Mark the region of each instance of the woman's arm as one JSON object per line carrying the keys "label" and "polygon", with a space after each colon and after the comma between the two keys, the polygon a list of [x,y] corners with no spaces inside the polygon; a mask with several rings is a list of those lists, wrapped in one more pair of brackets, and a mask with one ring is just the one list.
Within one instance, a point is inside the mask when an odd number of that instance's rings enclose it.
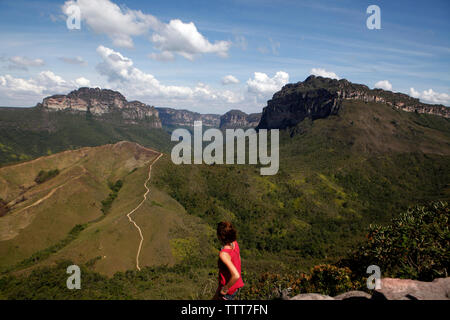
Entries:
{"label": "woman's arm", "polygon": [[227,266],[230,272],[231,276],[230,280],[223,286],[220,292],[223,295],[227,294],[228,290],[233,286],[240,277],[240,275],[238,271],[232,262],[231,257],[228,253],[224,252],[220,252],[219,257],[222,262]]}

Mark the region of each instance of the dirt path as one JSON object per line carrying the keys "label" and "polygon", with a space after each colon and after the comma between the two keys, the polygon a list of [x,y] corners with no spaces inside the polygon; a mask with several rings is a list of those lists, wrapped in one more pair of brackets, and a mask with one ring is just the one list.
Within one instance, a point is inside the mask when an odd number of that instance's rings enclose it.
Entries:
{"label": "dirt path", "polygon": [[45,196],[41,198],[32,204],[15,212],[12,213],[17,214],[26,210],[30,208],[38,205],[52,196],[56,191],[70,183],[79,178],[83,176],[87,171],[84,167],[80,166],[83,170],[84,171],[80,174],[70,179],[70,180],[63,184],[59,186],[54,188]]}
{"label": "dirt path", "polygon": [[132,223],[137,228],[141,238],[139,245],[137,254],[136,259],[136,266],[139,271],[141,270],[139,266],[139,257],[142,246],[144,239],[141,228],[137,225],[135,221],[129,216],[139,209],[146,200],[148,194],[150,190],[147,186],[148,182],[150,181],[151,175],[151,169],[154,163],[155,164],[159,159],[159,158],[163,156],[163,153],[158,154],[160,155],[149,165],[148,179],[144,182],[144,187],[145,187],[147,191],[144,195],[144,199],[140,202],[138,206],[128,213],[127,216],[131,224]]}

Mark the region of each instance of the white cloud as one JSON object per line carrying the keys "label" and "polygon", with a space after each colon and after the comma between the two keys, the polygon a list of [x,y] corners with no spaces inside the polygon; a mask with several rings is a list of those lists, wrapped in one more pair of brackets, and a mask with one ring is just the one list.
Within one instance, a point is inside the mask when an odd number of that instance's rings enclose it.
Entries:
{"label": "white cloud", "polygon": [[162,22],[152,15],[145,14],[138,10],[132,10],[125,7],[120,7],[114,3],[108,0],[72,0],[64,2],[63,11],[67,16],[70,5],[76,5],[80,7],[82,20],[95,32],[108,35],[116,46],[129,48],[133,47],[133,37],[148,34],[151,30],[153,33],[149,38],[155,48],[161,51],[159,54],[155,53],[149,54],[152,59],[168,61],[173,59],[173,54],[178,54],[190,60],[201,54],[213,53],[226,58],[231,45],[231,41],[217,41],[212,43],[199,32],[193,22],[185,23],[178,19],[170,20],[168,24]]}
{"label": "white cloud", "polygon": [[149,57],[154,60],[161,61],[173,61],[175,58],[174,54],[168,51],[164,51],[160,53],[153,53],[149,54]]}
{"label": "white cloud", "polygon": [[190,60],[194,59],[196,55],[206,53],[214,53],[222,57],[227,57],[231,42],[227,41],[216,41],[214,44],[209,42],[203,35],[199,33],[194,23],[193,22],[187,23],[182,22],[181,20],[176,19],[170,21],[169,24],[160,23],[157,29],[150,38],[156,48],[164,52],[171,52],[176,53]]}
{"label": "white cloud", "polygon": [[310,70],[310,74],[312,75],[319,76],[327,78],[338,79],[338,80],[340,79],[338,75],[336,73],[328,71],[324,69],[320,68],[313,68]]}
{"label": "white cloud", "polygon": [[3,94],[8,94],[9,90],[11,93],[18,92],[23,92],[33,94],[38,94],[36,95],[42,94],[45,88],[37,83],[34,79],[29,79],[15,78],[8,74],[0,77],[0,88]]}
{"label": "white cloud", "polygon": [[278,71],[271,79],[267,74],[260,72],[255,72],[253,79],[249,79],[247,82],[248,87],[248,91],[253,93],[266,95],[268,94],[272,94],[279,90],[286,84],[289,82],[289,74],[282,71]]}
{"label": "white cloud", "polygon": [[450,104],[450,95],[445,93],[439,93],[434,91],[430,88],[429,90],[425,90],[421,93],[413,88],[410,88],[410,95],[415,98],[417,98],[424,102],[434,104],[441,104],[449,106]]}
{"label": "white cloud", "polygon": [[85,85],[90,81],[83,77],[78,78],[74,81],[67,81],[60,76],[51,71],[47,70],[40,73],[34,77],[28,79],[16,78],[8,74],[0,76],[0,96],[3,98],[1,104],[5,105],[16,106],[34,105],[42,100],[46,96],[57,94],[65,94],[72,90],[78,88],[81,84]]}
{"label": "white cloud", "polygon": [[280,90],[283,86],[289,82],[289,74],[283,71],[279,71],[271,78],[265,73],[259,72],[255,72],[253,78],[247,80],[247,89],[249,96],[248,98],[253,100],[248,103],[260,107],[267,102],[267,100],[271,99],[274,93]]}
{"label": "white cloud", "polygon": [[87,63],[82,57],[76,56],[78,57],[60,57],[59,59],[64,62],[69,64],[76,65],[86,66],[87,64]]}
{"label": "white cloud", "polygon": [[224,77],[223,77],[221,82],[222,82],[223,85],[234,84],[236,84],[240,82],[237,78],[232,75],[228,75]]}
{"label": "white cloud", "polygon": [[90,87],[91,85],[90,80],[87,79],[83,77],[82,77],[75,79],[75,83],[80,87]]}
{"label": "white cloud", "polygon": [[28,67],[33,67],[42,66],[45,64],[44,60],[40,59],[32,59],[22,56],[14,56],[8,59],[10,63],[8,67],[8,69],[14,70],[12,69],[28,70]]}
{"label": "white cloud", "polygon": [[152,75],[144,72],[134,66],[132,60],[113,50],[103,46],[98,46],[97,51],[103,62],[98,65],[97,69],[100,74],[107,77],[108,82],[119,90],[127,95],[144,99],[153,104],[160,103],[173,105],[182,102],[186,105],[196,105],[213,102],[219,105],[236,103],[244,99],[240,94],[228,90],[224,91],[216,90],[205,84],[199,83],[194,87],[182,86],[164,85]]}
{"label": "white cloud", "polygon": [[64,14],[69,15],[68,8],[73,5],[77,5],[80,9],[81,13],[81,19],[96,33],[108,35],[116,46],[132,48],[133,44],[132,37],[142,35],[146,33],[150,26],[157,23],[157,19],[150,15],[146,15],[139,11],[126,8],[121,9],[118,5],[108,0],[71,0],[65,2],[62,8]]}
{"label": "white cloud", "polygon": [[387,80],[381,80],[381,81],[376,82],[374,87],[377,88],[383,89],[385,90],[392,91],[392,84]]}

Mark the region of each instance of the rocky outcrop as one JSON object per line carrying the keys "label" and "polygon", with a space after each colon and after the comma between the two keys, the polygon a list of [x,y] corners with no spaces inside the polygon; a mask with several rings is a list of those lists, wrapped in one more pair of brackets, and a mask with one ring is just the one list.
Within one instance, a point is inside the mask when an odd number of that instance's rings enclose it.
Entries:
{"label": "rocky outcrop", "polygon": [[239,110],[231,110],[220,117],[220,128],[223,129],[249,128],[253,128],[258,125],[261,118],[261,113],[247,114]]}
{"label": "rocky outcrop", "polygon": [[370,102],[383,103],[397,109],[409,112],[425,113],[450,118],[450,108],[442,105],[432,105],[421,103],[419,100],[404,94],[387,91],[380,89],[370,89],[364,85],[352,83],[344,79],[338,80],[314,76],[310,76],[303,82],[299,82],[295,84],[287,84],[268,101],[267,106],[263,109],[263,113],[258,128],[271,129],[277,128],[282,129],[288,127],[294,126],[306,118],[314,119],[323,118],[337,114],[345,100],[358,100],[366,103]]}
{"label": "rocky outcrop", "polygon": [[195,121],[202,121],[203,126],[210,127],[214,127],[218,128],[220,124],[220,115],[216,114],[201,114],[196,112],[192,112],[187,110],[181,110],[169,108],[155,108],[158,110],[161,121],[163,126],[168,127],[192,127]]}
{"label": "rocky outcrop", "polygon": [[169,108],[161,108],[157,107],[162,124],[165,127],[171,128],[176,127],[192,127],[195,121],[202,121],[203,126],[223,129],[232,128],[253,128],[257,126],[261,117],[261,113],[247,114],[239,110],[231,110],[223,115],[215,114],[202,114],[186,110],[182,110]]}
{"label": "rocky outcrop", "polygon": [[[365,300],[369,299],[374,300],[450,300],[450,277],[445,278],[440,278],[430,282],[426,282],[407,279],[401,279],[385,278],[381,279],[381,289],[374,290],[371,295],[368,293],[361,291],[352,291],[344,293],[334,297],[312,293],[300,294],[288,299],[291,300]],[[285,294],[283,299],[287,299]]]}
{"label": "rocky outcrop", "polygon": [[129,123],[135,123],[144,121],[148,123],[153,127],[161,128],[161,122],[158,113],[155,107],[147,105],[138,101],[134,101],[128,102],[122,94],[116,91],[106,89],[94,88],[88,88],[84,87],[73,91],[66,95],[54,95],[46,98],[37,106],[49,111],[56,111],[81,112],[88,113],[96,117],[103,117],[113,115],[118,115],[124,120]]}
{"label": "rocky outcrop", "polygon": [[407,279],[401,279],[385,278],[381,280],[381,289],[375,291],[372,297],[373,299],[402,300],[446,300],[450,299],[450,277],[445,278],[440,278],[430,282],[425,282]]}

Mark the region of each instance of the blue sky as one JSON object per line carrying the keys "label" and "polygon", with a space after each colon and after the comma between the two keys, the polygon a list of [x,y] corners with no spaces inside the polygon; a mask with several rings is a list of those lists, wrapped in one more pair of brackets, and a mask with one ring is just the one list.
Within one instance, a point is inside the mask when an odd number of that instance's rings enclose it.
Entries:
{"label": "blue sky", "polygon": [[[99,0],[47,1],[0,0],[0,106],[32,106],[48,95],[68,92],[80,86],[96,86],[118,90],[130,100],[136,99],[152,105],[184,108],[201,112],[223,113],[230,109],[240,109],[247,112],[260,112],[269,98],[287,82],[303,81],[310,74],[326,75],[409,94],[429,103],[440,103],[450,106],[450,1],[286,1],[243,0],[237,1],[141,1]],[[372,4],[379,5],[381,12],[381,30],[370,30],[366,27],[367,7]],[[65,25],[70,5],[79,6],[81,15],[81,30],[69,30]]]}

